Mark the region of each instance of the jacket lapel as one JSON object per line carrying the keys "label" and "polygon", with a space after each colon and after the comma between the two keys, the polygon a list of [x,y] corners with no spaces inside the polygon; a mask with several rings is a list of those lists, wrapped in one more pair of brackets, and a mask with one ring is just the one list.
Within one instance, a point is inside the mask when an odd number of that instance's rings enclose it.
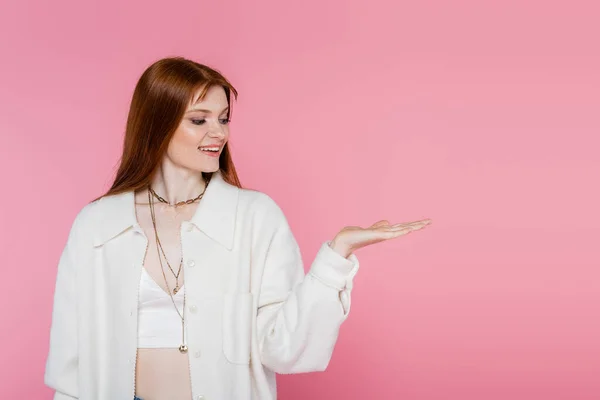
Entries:
{"label": "jacket lapel", "polygon": [[239,188],[226,182],[223,178],[220,171],[216,171],[213,175],[203,197],[200,201],[195,213],[190,221],[200,230],[217,242],[229,250],[232,250],[234,241],[234,233],[236,218],[239,193]]}
{"label": "jacket lapel", "polygon": [[[200,230],[208,236],[229,250],[233,248],[235,225],[239,192],[239,188],[226,182],[223,178],[220,170],[213,174],[203,197],[200,201],[196,210],[190,221]],[[136,217],[134,191],[129,191],[116,195],[102,197],[97,203],[98,210],[94,233],[94,246],[100,246],[126,231],[132,228],[141,230]]]}

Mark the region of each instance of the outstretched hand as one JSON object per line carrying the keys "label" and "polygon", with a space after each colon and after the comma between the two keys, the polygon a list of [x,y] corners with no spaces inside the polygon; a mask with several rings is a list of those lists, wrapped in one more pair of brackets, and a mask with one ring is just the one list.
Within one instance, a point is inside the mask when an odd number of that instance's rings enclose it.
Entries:
{"label": "outstretched hand", "polygon": [[342,229],[335,237],[331,244],[331,248],[346,258],[355,251],[363,247],[376,243],[395,238],[424,228],[431,223],[431,218],[422,220],[404,223],[400,223],[392,225],[386,220],[379,221],[367,228],[355,226],[348,226]]}

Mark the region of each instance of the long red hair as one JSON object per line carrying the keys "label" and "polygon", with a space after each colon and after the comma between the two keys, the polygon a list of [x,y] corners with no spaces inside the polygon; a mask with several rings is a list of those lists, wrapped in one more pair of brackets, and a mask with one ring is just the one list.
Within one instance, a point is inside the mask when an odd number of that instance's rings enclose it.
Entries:
{"label": "long red hair", "polygon": [[[223,87],[230,107],[228,117],[231,118],[232,98],[237,99],[237,91],[221,73],[205,65],[180,57],[170,57],[158,60],[147,68],[138,81],[133,94],[128,115],[122,155],[119,167],[111,188],[101,197],[144,188],[148,186],[154,173],[158,168],[173,135],[180,123],[194,93],[201,89],[201,100],[210,88],[217,85]],[[226,144],[220,157],[220,170],[225,181],[241,188],[228,145]],[[203,173],[208,183],[213,173]]]}

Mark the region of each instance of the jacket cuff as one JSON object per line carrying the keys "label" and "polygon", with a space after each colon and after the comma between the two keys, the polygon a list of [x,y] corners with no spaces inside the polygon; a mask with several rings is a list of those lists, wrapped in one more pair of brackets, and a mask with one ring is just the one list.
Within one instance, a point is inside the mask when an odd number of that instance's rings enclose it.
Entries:
{"label": "jacket cuff", "polygon": [[352,253],[347,259],[333,250],[330,246],[330,242],[324,242],[321,247],[316,256],[309,272],[313,276],[325,284],[339,290],[352,289],[352,281],[357,272],[359,265],[357,257]]}

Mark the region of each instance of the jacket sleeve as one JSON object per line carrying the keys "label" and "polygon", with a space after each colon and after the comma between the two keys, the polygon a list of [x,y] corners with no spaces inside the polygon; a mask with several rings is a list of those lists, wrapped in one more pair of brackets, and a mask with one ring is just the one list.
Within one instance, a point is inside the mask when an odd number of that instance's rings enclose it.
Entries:
{"label": "jacket sleeve", "polygon": [[352,288],[352,280],[359,267],[358,260],[353,254],[346,258],[334,251],[327,242],[323,242],[308,272],[305,276],[300,250],[286,218],[278,205],[271,201],[268,229],[262,231],[269,243],[266,252],[258,302],[257,329],[261,362],[264,366],[277,373],[284,374],[317,371],[324,371],[329,364],[341,325],[347,317],[350,309],[350,292]]}
{"label": "jacket sleeve", "polygon": [[78,398],[78,352],[76,294],[76,262],[74,253],[76,234],[76,220],[72,227],[66,244],[59,259],[53,304],[49,351],[47,358],[44,379],[45,384],[55,390],[54,400],[70,400]]}

